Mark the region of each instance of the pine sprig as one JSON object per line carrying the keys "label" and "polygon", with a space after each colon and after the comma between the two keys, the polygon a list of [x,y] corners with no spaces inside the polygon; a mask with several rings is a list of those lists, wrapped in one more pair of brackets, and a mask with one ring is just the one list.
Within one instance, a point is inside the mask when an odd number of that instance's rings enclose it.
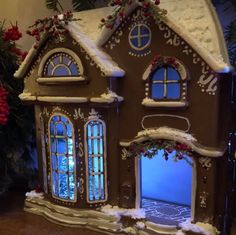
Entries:
{"label": "pine sprig", "polygon": [[140,143],[132,143],[130,147],[128,149],[129,154],[128,155],[129,157],[134,156],[143,156],[148,158],[151,159],[159,153],[159,151],[163,151],[163,158],[167,161],[171,157],[176,162],[180,160],[184,160],[189,164],[192,166],[192,162],[189,160],[187,156],[192,156],[192,152],[191,148],[184,144],[179,143],[174,141],[164,140],[148,140],[148,141]]}
{"label": "pine sprig", "polygon": [[[105,18],[102,18],[101,21],[100,27],[101,27],[105,26],[106,28],[113,29],[115,25],[117,20],[122,21],[125,19],[126,15],[125,14],[125,8],[135,2],[139,2],[141,6],[142,12],[142,14],[144,18],[148,18],[152,16],[157,20],[159,21],[164,19],[164,17],[167,13],[167,11],[159,8],[157,7],[152,7],[150,2],[146,0],[111,0],[109,4],[109,5],[114,7],[113,13]],[[156,0],[154,5],[158,5],[160,4],[160,0]]]}

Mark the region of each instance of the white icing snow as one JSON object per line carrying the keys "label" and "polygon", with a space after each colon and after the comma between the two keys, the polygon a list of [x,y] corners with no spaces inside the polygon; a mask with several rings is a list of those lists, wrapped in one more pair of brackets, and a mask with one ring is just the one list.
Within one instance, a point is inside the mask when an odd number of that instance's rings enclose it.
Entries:
{"label": "white icing snow", "polygon": [[125,71],[118,67],[118,65],[113,61],[111,57],[107,54],[100,48],[96,45],[94,41],[89,38],[83,31],[82,27],[78,24],[75,22],[70,22],[67,28],[71,34],[74,39],[79,43],[92,59],[99,67],[104,74],[109,77],[109,76],[114,77],[122,77],[125,75]]}
{"label": "white icing snow", "polygon": [[143,105],[149,107],[184,107],[189,103],[182,101],[166,101],[168,102],[162,101],[156,101],[148,97],[147,97],[143,99],[142,104]]}
{"label": "white icing snow", "polygon": [[116,101],[120,102],[124,100],[124,98],[120,96],[119,96],[114,92],[110,90],[109,89],[107,93],[100,94],[102,95],[99,97],[91,98],[90,100],[91,102],[100,103],[111,103],[115,101]]}
{"label": "white icing snow", "polygon": [[121,146],[126,147],[130,146],[133,143],[139,143],[145,141],[149,139],[163,139],[175,141],[187,145],[191,150],[196,152],[203,156],[212,157],[219,157],[223,155],[225,151],[226,150],[220,150],[209,148],[199,144],[197,141],[197,139],[192,136],[193,135],[187,133],[180,130],[167,127],[161,127],[159,128],[148,129],[138,132],[138,133],[134,140],[125,142],[126,141],[121,141],[120,144]]}
{"label": "white icing snow", "polygon": [[22,101],[37,101],[35,100],[37,99],[35,95],[34,97],[31,93],[27,92],[24,92],[20,94],[19,97]]}
{"label": "white icing snow", "polygon": [[122,230],[122,231],[128,234],[138,235],[136,234],[138,234],[136,229],[132,227],[127,227]]}
{"label": "white icing snow", "polygon": [[[181,227],[183,231],[191,231],[197,233],[199,233],[205,235],[215,235],[219,234],[219,231],[213,226],[209,224],[205,223],[198,222],[195,224],[192,223],[188,220],[180,224],[180,228]],[[176,234],[179,235],[181,234]]]}
{"label": "white icing snow", "polygon": [[44,198],[43,193],[38,193],[34,190],[33,190],[29,192],[28,192],[24,195],[26,195],[26,197],[32,198],[36,198],[43,199]]}
{"label": "white icing snow", "polygon": [[101,211],[109,215],[114,216],[119,219],[122,217],[120,216],[125,216],[130,217],[134,219],[140,219],[145,218],[145,211],[142,209],[130,209],[120,208],[117,206],[106,205],[101,208]]}
{"label": "white icing snow", "polygon": [[170,136],[174,139],[181,138],[187,140],[185,141],[189,141],[193,142],[198,141],[192,135],[184,132],[179,131],[179,130],[167,127],[159,127],[161,128],[153,129],[148,129],[138,132],[137,137],[146,136],[151,136],[160,135],[160,134],[164,136]]}
{"label": "white icing snow", "polygon": [[144,229],[146,227],[144,222],[139,221],[135,223],[137,224],[135,226],[140,229]]}

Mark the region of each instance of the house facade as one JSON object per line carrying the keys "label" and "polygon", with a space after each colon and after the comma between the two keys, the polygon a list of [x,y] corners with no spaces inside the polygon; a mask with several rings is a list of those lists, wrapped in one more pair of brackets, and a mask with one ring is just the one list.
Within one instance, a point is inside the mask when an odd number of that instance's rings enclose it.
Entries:
{"label": "house facade", "polygon": [[[69,32],[65,41],[55,43],[51,36],[44,38],[37,49],[33,47],[15,76],[25,78],[25,89],[19,98],[35,107],[36,133],[39,167],[39,180],[44,193],[44,200],[51,205],[58,205],[75,210],[96,210],[107,205],[130,209],[142,207],[143,174],[141,160],[145,156],[155,158],[156,149],[164,149],[163,161],[169,159],[168,155],[175,151],[176,169],[180,161],[187,160],[186,153],[191,160],[192,181],[191,186],[191,221],[211,224],[221,229],[224,215],[226,182],[224,178],[227,160],[230,102],[230,67],[225,46],[217,17],[210,3],[204,0],[198,2],[181,0],[185,4],[169,3],[163,0],[160,6],[168,11],[163,21],[157,21],[153,16],[146,18],[139,3],[132,4],[126,8],[126,19],[119,23],[112,29],[104,28],[100,30],[98,26],[101,18],[112,13],[112,7],[98,9],[74,14],[81,20],[69,23],[67,27]],[[28,207],[33,207],[36,202],[28,201]],[[157,191],[165,190],[160,187]],[[43,208],[39,214],[43,214]]]}

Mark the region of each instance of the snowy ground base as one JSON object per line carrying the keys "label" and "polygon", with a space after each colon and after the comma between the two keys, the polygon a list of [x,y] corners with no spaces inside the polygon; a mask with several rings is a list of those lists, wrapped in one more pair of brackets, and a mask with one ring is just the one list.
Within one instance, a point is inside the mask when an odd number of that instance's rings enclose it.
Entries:
{"label": "snowy ground base", "polygon": [[[123,234],[146,235],[161,235],[165,234],[174,235],[188,235],[190,231],[203,235],[216,235],[218,234],[216,229],[210,225],[201,223],[193,224],[187,221],[181,224],[181,230],[177,230],[176,226],[161,225],[146,221],[144,210],[129,209],[125,209],[115,206],[107,205],[101,208],[101,210],[95,210],[73,209],[56,205],[33,192],[27,195],[24,210],[33,214],[40,215],[53,222],[64,226],[75,227],[82,227],[108,234]],[[131,227],[123,226],[121,222],[123,217],[130,217],[134,222]]]}

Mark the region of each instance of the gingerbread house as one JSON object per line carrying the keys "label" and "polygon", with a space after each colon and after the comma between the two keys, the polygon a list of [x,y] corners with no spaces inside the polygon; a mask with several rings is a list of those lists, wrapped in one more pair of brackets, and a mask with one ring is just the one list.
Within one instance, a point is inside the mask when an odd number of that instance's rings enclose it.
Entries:
{"label": "gingerbread house", "polygon": [[[215,10],[209,0],[162,0],[158,6],[151,1],[131,1],[123,5],[122,20],[118,19],[121,15],[116,14],[117,7],[108,7],[74,13],[74,17],[80,19],[64,25],[68,32],[65,41],[56,42],[51,35],[46,35],[40,42],[38,48],[34,46],[14,76],[25,79],[25,88],[20,97],[25,103],[33,104],[35,108],[36,132],[40,184],[43,192],[39,194],[34,192],[28,194],[24,210],[44,216],[50,220],[64,225],[90,228],[108,233],[155,234],[189,234],[193,232],[201,234],[216,234],[223,228],[225,205],[226,170],[229,124],[230,100],[230,66],[223,35]],[[108,24],[101,28],[99,26],[103,17],[116,18],[112,27]],[[166,10],[167,14],[158,18],[155,14],[166,12],[160,9]],[[146,6],[150,7],[150,15],[147,15]]]}

